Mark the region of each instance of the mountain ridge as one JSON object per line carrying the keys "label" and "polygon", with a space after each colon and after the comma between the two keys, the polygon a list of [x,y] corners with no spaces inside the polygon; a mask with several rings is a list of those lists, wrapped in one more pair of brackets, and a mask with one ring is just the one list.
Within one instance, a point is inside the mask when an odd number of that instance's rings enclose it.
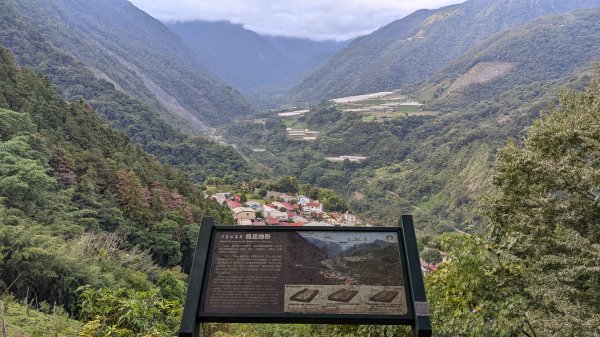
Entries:
{"label": "mountain ridge", "polygon": [[161,23],[125,0],[80,2],[73,0],[25,0],[13,2],[21,17],[37,29],[49,42],[74,56],[103,77],[107,77],[127,94],[148,104],[171,123],[193,132],[206,132],[211,127],[240,115],[253,113],[254,109],[238,92],[209,75],[196,56],[179,38]]}
{"label": "mountain ridge", "polygon": [[315,41],[307,39],[277,36],[262,35],[244,27],[240,24],[235,24],[228,21],[176,21],[166,23],[167,27],[174,32],[195,51],[206,68],[213,74],[228,83],[251,96],[261,93],[276,91],[281,91],[283,87],[290,87],[301,80],[300,73],[306,69],[312,69],[325,60],[318,58],[332,53],[345,45],[345,42],[327,41]]}
{"label": "mountain ridge", "polygon": [[164,163],[168,163],[185,169],[196,182],[201,182],[208,176],[221,176],[234,173],[242,176],[247,175],[250,170],[243,158],[232,148],[201,138],[193,138],[167,123],[148,105],[116,89],[113,84],[94,75],[93,71],[71,55],[53,46],[33,27],[26,20],[20,19],[20,15],[9,2],[1,0],[0,5],[0,44],[10,49],[20,65],[32,67],[46,76],[57,88],[64,100],[71,101],[84,101],[96,110],[98,114],[114,128],[123,132],[134,142],[139,144],[146,150],[154,154]]}
{"label": "mountain ridge", "polygon": [[411,14],[351,43],[348,47],[339,52],[291,91],[289,99],[293,102],[312,102],[325,99],[396,89],[406,84],[417,83],[429,76],[482,41],[503,30],[515,28],[532,19],[545,15],[562,13],[576,9],[600,7],[600,0],[578,0],[565,2],[556,0],[517,1],[505,0],[471,0],[461,4],[448,6],[435,10],[422,10]]}

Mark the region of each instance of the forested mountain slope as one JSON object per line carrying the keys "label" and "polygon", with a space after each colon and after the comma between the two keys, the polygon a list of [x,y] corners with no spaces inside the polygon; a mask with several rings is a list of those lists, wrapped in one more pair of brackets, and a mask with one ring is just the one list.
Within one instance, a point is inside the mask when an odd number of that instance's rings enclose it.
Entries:
{"label": "forested mountain slope", "polygon": [[424,10],[418,11],[367,36],[357,39],[346,48],[340,51],[291,92],[292,101],[316,101],[327,98],[333,98],[399,88],[405,84],[418,82],[433,74],[442,67],[460,56],[478,43],[498,32],[516,27],[532,19],[545,15],[568,12],[575,9],[596,7],[600,6],[600,0],[575,0],[571,1],[551,0],[517,1],[507,0],[470,0],[465,3],[446,7],[432,11]]}
{"label": "forested mountain slope", "polygon": [[[37,309],[43,303],[53,303],[71,313],[85,313],[86,304],[78,305],[78,300],[83,290],[77,288],[88,285],[94,288],[127,289],[129,296],[150,296],[149,302],[164,306],[156,313],[165,314],[154,325],[161,324],[172,332],[177,322],[169,322],[167,311],[176,313],[178,304],[163,302],[163,298],[170,301],[183,296],[183,283],[175,277],[178,272],[167,272],[159,267],[189,269],[201,216],[211,215],[227,222],[232,220],[228,212],[212,201],[205,199],[201,191],[181,172],[162,164],[127,139],[125,135],[112,129],[84,102],[65,103],[47,79],[26,68],[19,67],[9,51],[3,48],[0,52],[0,246],[2,250],[0,287],[11,286],[9,291],[19,298],[28,298]],[[165,276],[173,282],[179,293],[154,293]]]}
{"label": "forested mountain slope", "polygon": [[208,69],[222,79],[233,86],[249,94],[255,94],[259,92],[281,90],[282,86],[289,87],[293,78],[298,80],[300,71],[308,67],[315,69],[324,59],[319,57],[325,54],[329,55],[343,47],[346,43],[331,41],[312,41],[307,39],[291,38],[272,36],[262,36],[237,24],[226,22],[191,21],[170,23],[166,26],[180,36],[199,56]]}
{"label": "forested mountain slope", "polygon": [[106,79],[98,78],[91,69],[64,51],[53,46],[31,25],[18,14],[13,5],[3,0],[0,3],[0,46],[5,46],[11,49],[20,64],[30,66],[45,74],[59,89],[63,97],[69,100],[84,99],[113,127],[126,133],[133,142],[140,144],[147,150],[158,156],[160,160],[185,168],[196,181],[201,181],[208,175],[220,175],[236,173],[246,174],[249,170],[243,159],[230,147],[220,145],[200,137],[189,137],[167,123],[148,105],[116,89],[114,85]]}
{"label": "forested mountain slope", "polygon": [[[82,62],[94,73],[95,77],[105,79],[114,84],[117,89],[149,105],[171,123],[198,132],[207,130],[207,125],[217,125],[240,115],[252,113],[253,109],[240,94],[230,87],[208,75],[195,54],[173,33],[161,23],[135,7],[126,0],[99,1],[53,0],[1,0],[7,5],[13,5],[22,19],[36,28],[48,42]],[[62,89],[70,83],[56,82]],[[41,64],[30,64],[37,68]]]}
{"label": "forested mountain slope", "polygon": [[516,29],[499,33],[474,47],[458,59],[442,69],[428,80],[407,90],[419,94],[421,99],[430,103],[426,108],[448,111],[464,108],[466,104],[474,104],[494,97],[523,86],[555,80],[578,69],[590,67],[594,61],[600,59],[600,9],[591,9],[571,12],[563,15],[549,16],[534,20]]}
{"label": "forested mountain slope", "polygon": [[[231,138],[239,129],[244,131],[244,144],[264,148],[275,155],[256,153],[242,147],[252,160],[260,162],[278,173],[298,176],[305,182],[334,189],[347,196],[351,210],[376,223],[392,222],[402,213],[413,213],[427,230],[448,231],[454,228],[478,230],[479,221],[472,202],[488,190],[491,164],[497,149],[509,139],[518,137],[547,104],[556,100],[560,90],[570,86],[580,88],[593,74],[594,65],[600,58],[600,18],[600,9],[592,9],[539,19],[513,32],[499,34],[479,44],[466,54],[475,57],[459,61],[420,86],[405,88],[404,92],[426,104],[423,109],[414,113],[389,113],[389,118],[379,121],[368,119],[368,115],[325,104],[313,107],[313,111],[293,120],[273,117],[264,125],[234,125],[227,129]],[[309,143],[286,138],[286,129],[289,125],[321,131],[316,140]],[[330,163],[326,156],[355,155],[368,157],[361,163]],[[471,81],[471,77],[460,76],[473,68],[495,75],[482,77],[487,81]],[[449,94],[443,94],[452,84],[456,88]],[[516,64],[510,67],[496,67],[511,62]]]}

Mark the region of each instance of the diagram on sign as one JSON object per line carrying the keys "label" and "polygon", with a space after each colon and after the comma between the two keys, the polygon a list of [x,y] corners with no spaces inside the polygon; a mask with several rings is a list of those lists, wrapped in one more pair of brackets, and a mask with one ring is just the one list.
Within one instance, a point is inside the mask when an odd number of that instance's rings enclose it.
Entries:
{"label": "diagram on sign", "polygon": [[[292,251],[291,258],[295,261],[291,273],[298,276],[285,285],[285,312],[292,313],[361,314],[391,314],[402,315],[407,313],[406,299],[397,236],[389,233],[381,232],[362,233],[317,231],[299,233],[297,240],[302,241],[302,250],[295,255]],[[311,300],[307,302],[296,301],[288,294],[307,293],[309,288],[311,292]]]}

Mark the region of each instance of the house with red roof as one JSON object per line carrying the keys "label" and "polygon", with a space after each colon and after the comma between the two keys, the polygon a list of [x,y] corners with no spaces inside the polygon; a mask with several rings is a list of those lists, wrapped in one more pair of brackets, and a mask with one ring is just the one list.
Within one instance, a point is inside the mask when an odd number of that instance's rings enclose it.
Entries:
{"label": "house with red roof", "polygon": [[230,200],[225,200],[225,201],[230,210],[235,208],[242,207],[242,206],[239,202]]}
{"label": "house with red roof", "polygon": [[306,203],[303,207],[303,213],[306,215],[308,215],[312,213],[318,214],[323,213],[322,203],[321,205],[319,202],[313,201],[312,202]]}
{"label": "house with red roof", "polygon": [[292,204],[288,202],[283,202],[281,203],[284,208],[286,208],[287,211],[290,212],[297,210],[300,207],[296,204]]}

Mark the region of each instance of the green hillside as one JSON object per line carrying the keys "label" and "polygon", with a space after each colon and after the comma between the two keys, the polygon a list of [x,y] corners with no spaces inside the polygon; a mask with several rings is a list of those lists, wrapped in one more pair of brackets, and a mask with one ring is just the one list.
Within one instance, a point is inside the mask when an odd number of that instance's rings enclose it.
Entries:
{"label": "green hillside", "polygon": [[[30,301],[38,308],[55,305],[70,314],[94,317],[93,309],[80,302],[80,296],[101,296],[92,289],[105,288],[118,294],[123,288],[123,296],[131,296],[131,304],[143,298],[155,298],[155,303],[177,311],[181,306],[184,276],[180,271],[189,271],[200,218],[210,215],[226,223],[232,221],[230,213],[212,201],[205,199],[200,188],[191,182],[183,172],[161,164],[138,145],[132,144],[123,133],[112,130],[85,102],[66,103],[60,97],[47,79],[26,68],[20,68],[8,50],[0,49],[0,245],[1,286],[7,287],[14,296]],[[158,329],[175,329],[177,320],[167,323],[163,320],[151,324]],[[176,301],[168,305],[160,301]],[[162,268],[175,268],[170,272]],[[86,291],[82,286],[92,286]]]}
{"label": "green hillside", "polygon": [[[124,0],[106,1],[53,0],[49,1],[29,0],[22,1],[2,0],[15,8],[22,20],[34,27],[52,45],[66,52],[85,65],[94,73],[94,77],[108,80],[119,90],[149,105],[171,123],[195,132],[206,131],[208,125],[217,125],[240,115],[252,113],[253,109],[238,92],[211,77],[201,65],[195,54],[173,33],[161,23]],[[70,83],[48,74],[63,91],[68,91]],[[26,65],[42,70],[39,63],[26,63]]]}
{"label": "green hillside", "polygon": [[307,78],[299,86],[292,90],[291,97],[293,101],[314,102],[319,100],[396,89],[405,84],[420,82],[479,43],[499,32],[519,26],[532,19],[546,15],[570,11],[575,9],[596,7],[600,6],[600,0],[576,0],[572,1],[552,0],[518,1],[500,0],[471,0],[462,4],[450,6],[433,11],[421,10],[378,30],[371,34],[357,39],[346,48],[339,52]]}
{"label": "green hillside", "polygon": [[595,61],[600,60],[600,9],[577,11],[558,16],[550,16],[538,19],[516,29],[500,33],[481,43],[441,70],[425,82],[409,89],[431,104],[425,109],[441,109],[451,111],[502,95],[523,86],[546,83],[557,80],[565,74],[591,67]]}

